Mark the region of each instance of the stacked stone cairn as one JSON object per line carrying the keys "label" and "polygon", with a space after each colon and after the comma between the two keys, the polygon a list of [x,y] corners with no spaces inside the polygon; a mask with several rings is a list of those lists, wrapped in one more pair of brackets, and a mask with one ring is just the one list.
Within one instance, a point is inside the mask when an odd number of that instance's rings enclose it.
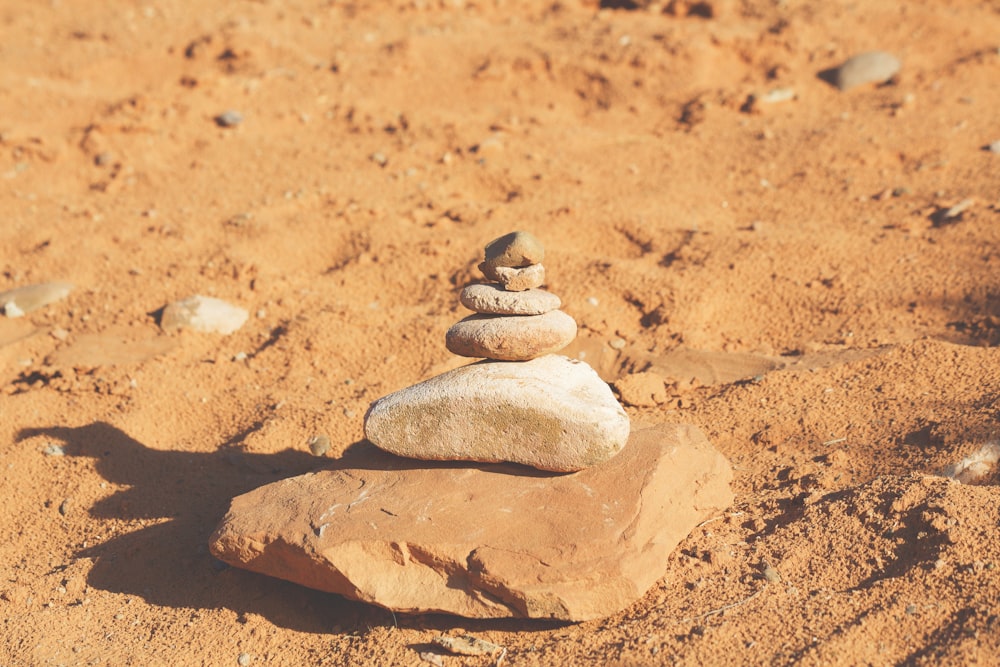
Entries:
{"label": "stacked stone cairn", "polygon": [[[607,386],[587,364],[554,354],[575,338],[575,321],[559,309],[559,297],[539,289],[544,279],[541,244],[528,234],[515,232],[488,245],[482,271],[494,284],[469,285],[460,298],[474,313],[451,328],[446,338],[450,351],[483,359],[375,400],[365,418],[365,434],[378,448],[413,459],[498,463],[494,465],[417,463],[368,449],[362,466],[322,470],[268,484],[236,498],[210,540],[211,552],[224,562],[400,612],[453,614],[476,618],[520,617],[581,621],[615,614],[644,594],[660,577],[668,555],[693,528],[732,503],[729,465],[695,426],[663,423],[630,431],[629,420]],[[542,475],[499,462],[515,463],[567,474]]]}
{"label": "stacked stone cairn", "polygon": [[619,452],[629,438],[629,419],[609,388],[588,364],[553,354],[566,347],[576,337],[577,327],[572,317],[560,310],[561,298],[539,287],[545,282],[544,247],[533,235],[519,230],[488,243],[480,270],[492,283],[467,285],[460,294],[461,303],[476,313],[451,326],[446,335],[446,347],[456,355],[485,359],[383,397],[372,404],[365,418],[365,436],[377,446],[392,453],[418,459],[519,463],[554,472],[576,471],[605,461]]}

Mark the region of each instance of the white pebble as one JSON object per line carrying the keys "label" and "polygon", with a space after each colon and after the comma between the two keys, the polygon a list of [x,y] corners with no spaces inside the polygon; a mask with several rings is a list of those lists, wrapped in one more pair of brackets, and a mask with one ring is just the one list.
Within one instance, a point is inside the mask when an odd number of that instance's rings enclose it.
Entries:
{"label": "white pebble", "polygon": [[217,298],[197,295],[172,303],[165,307],[161,319],[161,328],[167,331],[183,328],[190,328],[196,331],[228,335],[239,329],[249,317],[248,311]]}

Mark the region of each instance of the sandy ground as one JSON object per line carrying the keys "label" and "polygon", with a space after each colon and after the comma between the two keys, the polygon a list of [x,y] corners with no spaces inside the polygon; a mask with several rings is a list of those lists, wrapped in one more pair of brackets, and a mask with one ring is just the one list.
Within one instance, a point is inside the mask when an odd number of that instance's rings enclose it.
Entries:
{"label": "sandy ground", "polygon": [[[0,5],[0,290],[56,279],[77,285],[70,297],[20,319],[0,319],[0,665],[417,665],[435,635],[467,632],[507,647],[504,665],[714,664],[995,664],[1000,647],[1000,477],[992,470],[972,485],[940,477],[940,471],[996,440],[1000,426],[1000,155],[983,148],[1000,137],[1000,14],[995,3],[967,0],[718,0],[664,3],[400,0],[380,1],[1,0]],[[234,494],[324,465],[308,450],[310,437],[328,435],[334,456],[362,437],[362,414],[372,399],[461,363],[444,349],[443,332],[465,313],[456,300],[486,242],[512,229],[528,229],[546,242],[549,284],[582,327],[578,345],[610,382],[650,368],[672,383],[661,405],[628,409],[634,420],[697,423],[734,464],[736,503],[725,515],[698,528],[663,565],[663,578],[639,603],[606,620],[566,626],[399,615],[222,566],[207,553],[206,541]],[[157,313],[165,304],[197,292],[247,307],[251,320],[232,336],[160,332]],[[817,74],[870,48],[897,53],[904,65],[895,82],[840,92]],[[796,99],[750,107],[749,96],[789,87]],[[493,659],[441,656],[444,665],[487,665]],[[243,121],[223,128],[214,119],[230,109]],[[950,219],[944,212],[969,198],[972,205]]]}

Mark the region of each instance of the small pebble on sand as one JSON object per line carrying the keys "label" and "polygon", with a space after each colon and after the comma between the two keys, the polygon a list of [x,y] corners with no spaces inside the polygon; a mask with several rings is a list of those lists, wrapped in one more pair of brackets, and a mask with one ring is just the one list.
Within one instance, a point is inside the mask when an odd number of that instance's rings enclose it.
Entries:
{"label": "small pebble on sand", "polygon": [[991,143],[986,146],[986,150],[995,153],[1000,153],[1000,139]]}
{"label": "small pebble on sand", "polygon": [[227,335],[237,331],[247,320],[249,315],[246,310],[217,298],[196,295],[170,304],[164,308],[160,323],[161,328],[166,331],[188,328],[201,332],[216,333]]}
{"label": "small pebble on sand", "polygon": [[220,127],[229,128],[237,126],[243,122],[243,116],[240,112],[233,110],[227,110],[215,117],[216,124]]}
{"label": "small pebble on sand", "polygon": [[889,81],[899,72],[901,65],[899,60],[892,54],[882,51],[871,51],[856,55],[850,58],[832,72],[833,83],[842,91],[861,85],[872,83],[879,84]]}
{"label": "small pebble on sand", "polygon": [[74,289],[72,284],[61,282],[54,282],[26,286],[6,291],[0,293],[0,312],[10,318],[20,317],[66,297]]}
{"label": "small pebble on sand", "polygon": [[315,435],[310,439],[309,444],[310,450],[314,456],[324,456],[330,449],[331,441],[326,435]]}
{"label": "small pebble on sand", "polygon": [[43,454],[47,456],[64,456],[65,454],[64,448],[62,446],[55,444],[48,444],[43,450]]}

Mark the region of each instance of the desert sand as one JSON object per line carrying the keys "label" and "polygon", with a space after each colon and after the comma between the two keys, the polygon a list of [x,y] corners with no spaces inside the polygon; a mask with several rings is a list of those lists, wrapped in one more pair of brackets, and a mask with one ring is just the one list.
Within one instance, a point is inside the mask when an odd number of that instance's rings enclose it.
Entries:
{"label": "desert sand", "polygon": [[[494,665],[496,658],[454,658],[432,643],[434,636],[467,633],[505,647],[504,665],[992,664],[1000,651],[1000,478],[989,464],[963,482],[943,474],[998,439],[1000,410],[1000,155],[986,147],[1000,139],[1000,15],[994,2],[709,0],[705,2],[372,1],[2,0],[0,4],[0,291],[56,280],[76,285],[67,298],[21,318],[0,318],[0,665],[421,665]],[[206,542],[234,495],[321,467],[362,438],[362,417],[371,400],[466,362],[444,349],[444,332],[467,312],[457,303],[489,240],[519,228],[545,242],[548,284],[581,327],[575,347],[619,391],[661,383],[628,410],[633,421],[698,425],[735,468],[733,507],[700,527],[662,564],[662,577],[641,601],[613,617],[573,625],[401,615],[222,565],[209,555]],[[232,335],[160,330],[162,307],[196,293],[246,307],[250,320]],[[855,54],[878,49],[894,54],[903,65],[892,81],[841,91],[819,75]],[[316,435],[332,443],[324,458],[309,450]]]}

